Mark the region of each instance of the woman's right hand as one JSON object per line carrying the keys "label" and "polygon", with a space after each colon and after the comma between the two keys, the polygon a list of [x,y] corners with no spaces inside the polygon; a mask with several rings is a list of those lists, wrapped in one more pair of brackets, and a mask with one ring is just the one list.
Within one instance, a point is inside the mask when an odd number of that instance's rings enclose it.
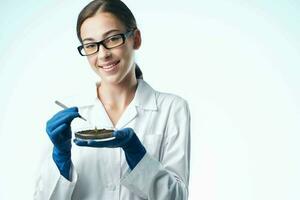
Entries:
{"label": "woman's right hand", "polygon": [[47,133],[54,146],[53,150],[53,154],[52,154],[54,162],[55,162],[59,170],[61,175],[63,175],[66,179],[70,180],[71,155],[71,140],[72,136],[71,129],[70,125],[72,120],[77,117],[79,117],[78,108],[76,107],[72,107],[67,109],[66,109],[59,112],[54,115],[51,119],[47,121],[46,130]]}

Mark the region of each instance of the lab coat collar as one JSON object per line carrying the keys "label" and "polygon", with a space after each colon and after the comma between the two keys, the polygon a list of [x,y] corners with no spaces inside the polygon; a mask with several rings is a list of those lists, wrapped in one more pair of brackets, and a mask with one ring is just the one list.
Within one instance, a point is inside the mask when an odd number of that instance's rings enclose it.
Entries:
{"label": "lab coat collar", "polygon": [[[134,98],[132,101],[125,110],[115,126],[116,129],[120,129],[126,127],[131,121],[135,119],[138,114],[138,109],[149,110],[157,110],[157,107],[155,95],[155,90],[152,89],[146,82],[141,79],[138,79],[138,83]],[[103,106],[98,99],[97,99],[94,105],[99,105],[103,111],[102,114],[98,113],[97,116],[105,115],[103,116],[106,120],[101,121],[101,123],[105,123],[108,126],[113,126],[111,121],[107,115],[103,107]],[[100,109],[96,109],[97,111]]]}
{"label": "lab coat collar", "polygon": [[[132,103],[137,107],[141,108],[139,109],[150,110],[157,110],[157,105],[156,101],[155,90],[148,84],[142,79],[138,79],[138,83],[136,92]],[[91,100],[90,104],[93,104],[98,97],[97,96],[97,91],[96,91],[93,96],[93,98],[91,98]],[[96,90],[100,83],[102,82],[97,82],[96,85]]]}
{"label": "lab coat collar", "polygon": [[141,79],[138,79],[138,84],[136,92],[134,98],[130,104],[128,106],[117,123],[116,128],[118,129],[126,127],[128,123],[135,119],[138,114],[137,108],[145,110],[157,110],[157,106],[155,96],[155,92],[146,82]]}
{"label": "lab coat collar", "polygon": [[134,102],[136,106],[142,109],[147,110],[157,110],[157,105],[155,93],[155,90],[143,80],[142,79],[138,79],[138,85],[134,99]]}
{"label": "lab coat collar", "polygon": [[[143,80],[142,79],[138,79],[138,84],[134,99],[133,98],[132,104],[141,109],[148,110],[157,110],[156,93],[156,91],[148,84]],[[94,87],[88,89],[79,95],[75,95],[62,101],[62,102],[66,102],[68,105],[72,106],[85,107],[95,105],[95,101],[99,101],[97,95],[97,86],[102,83],[101,82],[97,82]]]}

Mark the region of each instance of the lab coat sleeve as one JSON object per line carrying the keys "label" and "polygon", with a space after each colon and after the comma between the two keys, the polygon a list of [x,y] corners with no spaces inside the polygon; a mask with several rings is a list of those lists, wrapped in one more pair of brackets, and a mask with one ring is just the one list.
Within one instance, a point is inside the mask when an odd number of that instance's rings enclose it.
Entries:
{"label": "lab coat sleeve", "polygon": [[161,162],[151,156],[147,153],[134,169],[123,177],[121,184],[128,188],[130,190],[143,198],[151,200],[184,200],[188,199],[188,185],[189,179],[190,157],[190,114],[188,106],[185,100],[181,99],[176,101],[171,111],[166,130],[162,157]]}
{"label": "lab coat sleeve", "polygon": [[71,199],[74,188],[77,181],[77,174],[75,170],[73,164],[71,167],[71,173],[72,173],[71,177],[72,177],[71,182],[63,177],[60,173],[51,156],[49,156],[43,164],[41,168],[40,173],[36,181],[36,183],[34,195],[34,199],[37,200],[64,200]]}

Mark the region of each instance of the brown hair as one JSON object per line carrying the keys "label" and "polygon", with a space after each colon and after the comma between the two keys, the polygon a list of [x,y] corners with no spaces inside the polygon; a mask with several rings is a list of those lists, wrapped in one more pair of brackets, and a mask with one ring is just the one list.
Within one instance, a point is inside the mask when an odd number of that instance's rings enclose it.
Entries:
{"label": "brown hair", "polygon": [[[136,21],[134,16],[128,7],[120,0],[94,0],[91,2],[82,9],[78,16],[77,21],[77,26],[76,28],[77,32],[77,36],[80,42],[82,43],[81,33],[80,30],[81,26],[86,19],[92,17],[98,13],[103,12],[108,12],[114,15],[117,19],[121,21],[127,30],[127,31],[135,29],[137,26]],[[136,65],[135,70],[136,78],[139,79],[143,79],[143,77],[142,72],[137,64]]]}

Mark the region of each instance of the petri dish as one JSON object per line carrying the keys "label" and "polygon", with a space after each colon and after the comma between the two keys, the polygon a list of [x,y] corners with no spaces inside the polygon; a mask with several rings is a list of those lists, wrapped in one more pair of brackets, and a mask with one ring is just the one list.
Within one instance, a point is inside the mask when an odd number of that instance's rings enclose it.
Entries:
{"label": "petri dish", "polygon": [[87,130],[84,130],[76,132],[75,133],[75,137],[80,140],[88,140],[103,141],[107,141],[115,139],[115,137],[113,135],[114,130],[108,129],[91,129]]}

